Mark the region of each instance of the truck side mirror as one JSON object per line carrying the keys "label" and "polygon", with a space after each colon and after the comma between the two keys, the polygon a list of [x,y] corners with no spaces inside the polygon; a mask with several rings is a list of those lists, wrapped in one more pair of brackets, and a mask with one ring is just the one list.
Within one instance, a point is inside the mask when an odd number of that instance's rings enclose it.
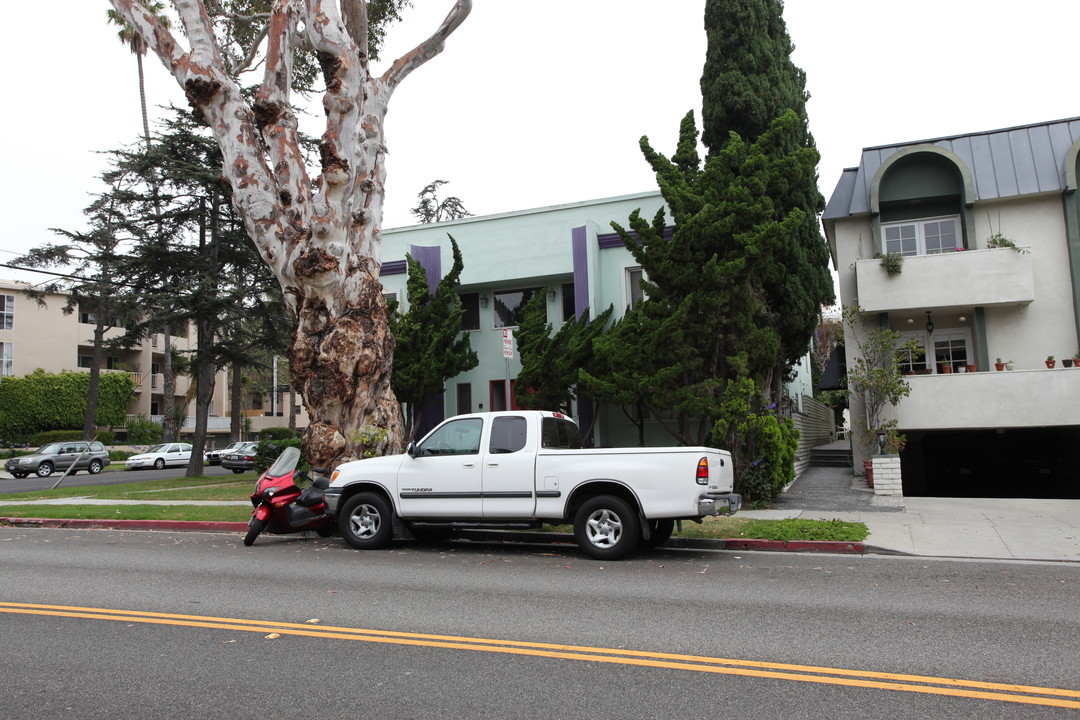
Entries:
{"label": "truck side mirror", "polygon": [[411,458],[415,458],[417,453],[417,449],[415,443],[416,442],[410,442],[407,446],[406,450],[406,454],[410,456]]}

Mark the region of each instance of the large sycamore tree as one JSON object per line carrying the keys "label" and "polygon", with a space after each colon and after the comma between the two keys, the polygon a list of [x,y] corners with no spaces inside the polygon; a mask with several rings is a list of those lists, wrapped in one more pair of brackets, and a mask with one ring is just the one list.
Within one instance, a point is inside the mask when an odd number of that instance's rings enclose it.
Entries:
{"label": "large sycamore tree", "polygon": [[[373,0],[272,0],[268,12],[239,17],[238,11],[261,9],[256,1],[172,0],[184,34],[179,38],[137,0],[110,0],[114,8],[158,57],[185,91],[189,103],[202,115],[221,148],[234,203],[254,244],[277,278],[296,326],[289,352],[291,384],[302,393],[311,421],[304,437],[304,453],[313,464],[333,465],[357,456],[357,438],[351,430],[373,425],[387,430],[380,453],[400,450],[401,414],[390,385],[394,342],[379,284],[381,229],[386,164],[384,122],[390,97],[407,75],[442,51],[445,41],[471,11],[471,0],[457,0],[434,34],[391,64],[381,76],[371,74],[372,35],[383,31],[373,20],[375,7],[385,10],[386,3]],[[301,151],[297,112],[293,104],[294,74],[301,72],[313,52],[326,84],[321,96],[326,125],[319,142],[320,169],[310,173]],[[243,92],[236,71],[253,65],[259,54],[263,77],[253,94]],[[228,50],[240,36],[247,39],[247,54]]]}

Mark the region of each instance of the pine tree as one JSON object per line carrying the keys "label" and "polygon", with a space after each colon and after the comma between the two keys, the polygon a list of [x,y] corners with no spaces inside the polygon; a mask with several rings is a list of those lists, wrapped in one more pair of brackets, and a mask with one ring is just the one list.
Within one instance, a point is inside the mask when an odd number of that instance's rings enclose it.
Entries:
{"label": "pine tree", "polygon": [[454,261],[451,270],[441,280],[432,295],[423,267],[410,255],[406,256],[408,268],[407,293],[409,308],[405,313],[398,313],[396,303],[391,303],[390,330],[396,342],[392,379],[392,388],[398,400],[404,404],[404,438],[406,442],[412,439],[420,425],[425,404],[443,392],[446,380],[477,366],[478,358],[470,343],[469,335],[461,330],[464,308],[457,292],[464,261],[454,237],[450,236]]}
{"label": "pine tree", "polygon": [[790,152],[791,138],[799,132],[801,122],[793,112],[787,112],[752,144],[734,136],[702,165],[696,150],[697,131],[692,112],[683,119],[677,151],[670,160],[652,148],[644,137],[640,145],[653,170],[675,223],[671,236],[665,238],[666,214],[662,209],[649,221],[632,212],[628,228],[611,223],[646,274],[641,286],[648,298],[635,309],[631,333],[615,333],[627,343],[616,354],[636,357],[623,383],[638,389],[637,398],[654,413],[666,430],[682,444],[704,444],[717,418],[726,381],[741,376],[757,377],[774,366],[782,342],[771,318],[773,313],[758,283],[781,247],[802,223],[805,213],[795,208],[779,218],[771,197],[813,173],[818,154],[808,147]]}
{"label": "pine tree", "polygon": [[[520,408],[569,412],[572,403],[578,396],[581,374],[595,368],[596,358],[594,342],[604,331],[613,312],[612,306],[591,321],[587,313],[580,319],[571,316],[554,334],[546,315],[546,292],[538,292],[523,307],[521,321],[515,335],[521,360],[521,369],[518,374],[515,389],[515,399]],[[590,428],[584,428],[583,437],[588,437]]]}

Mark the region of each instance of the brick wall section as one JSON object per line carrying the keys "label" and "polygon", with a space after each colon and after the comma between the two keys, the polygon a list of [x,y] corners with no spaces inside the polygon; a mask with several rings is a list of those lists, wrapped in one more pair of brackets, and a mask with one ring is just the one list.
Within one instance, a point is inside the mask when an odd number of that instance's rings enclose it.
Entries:
{"label": "brick wall section", "polygon": [[792,414],[795,425],[800,434],[799,444],[795,460],[795,473],[797,477],[808,467],[813,447],[833,441],[836,428],[832,408],[805,394],[802,399],[802,412],[796,412]]}
{"label": "brick wall section", "polygon": [[872,457],[873,467],[874,491],[875,495],[885,495],[902,496],[902,485],[901,464],[899,455],[877,455]]}

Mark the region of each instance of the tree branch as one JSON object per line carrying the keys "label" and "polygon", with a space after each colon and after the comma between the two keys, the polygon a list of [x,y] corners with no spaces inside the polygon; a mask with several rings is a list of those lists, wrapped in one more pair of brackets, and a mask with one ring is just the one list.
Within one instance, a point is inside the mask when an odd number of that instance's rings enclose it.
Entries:
{"label": "tree branch", "polygon": [[358,49],[362,66],[367,67],[367,51],[369,39],[369,20],[366,0],[341,0],[342,12],[347,31]]}
{"label": "tree branch", "polygon": [[472,10],[472,0],[458,0],[434,34],[397,60],[393,64],[383,75],[380,79],[380,83],[387,89],[388,94],[393,92],[397,85],[414,70],[433,58],[443,50],[446,38],[459,27]]}

